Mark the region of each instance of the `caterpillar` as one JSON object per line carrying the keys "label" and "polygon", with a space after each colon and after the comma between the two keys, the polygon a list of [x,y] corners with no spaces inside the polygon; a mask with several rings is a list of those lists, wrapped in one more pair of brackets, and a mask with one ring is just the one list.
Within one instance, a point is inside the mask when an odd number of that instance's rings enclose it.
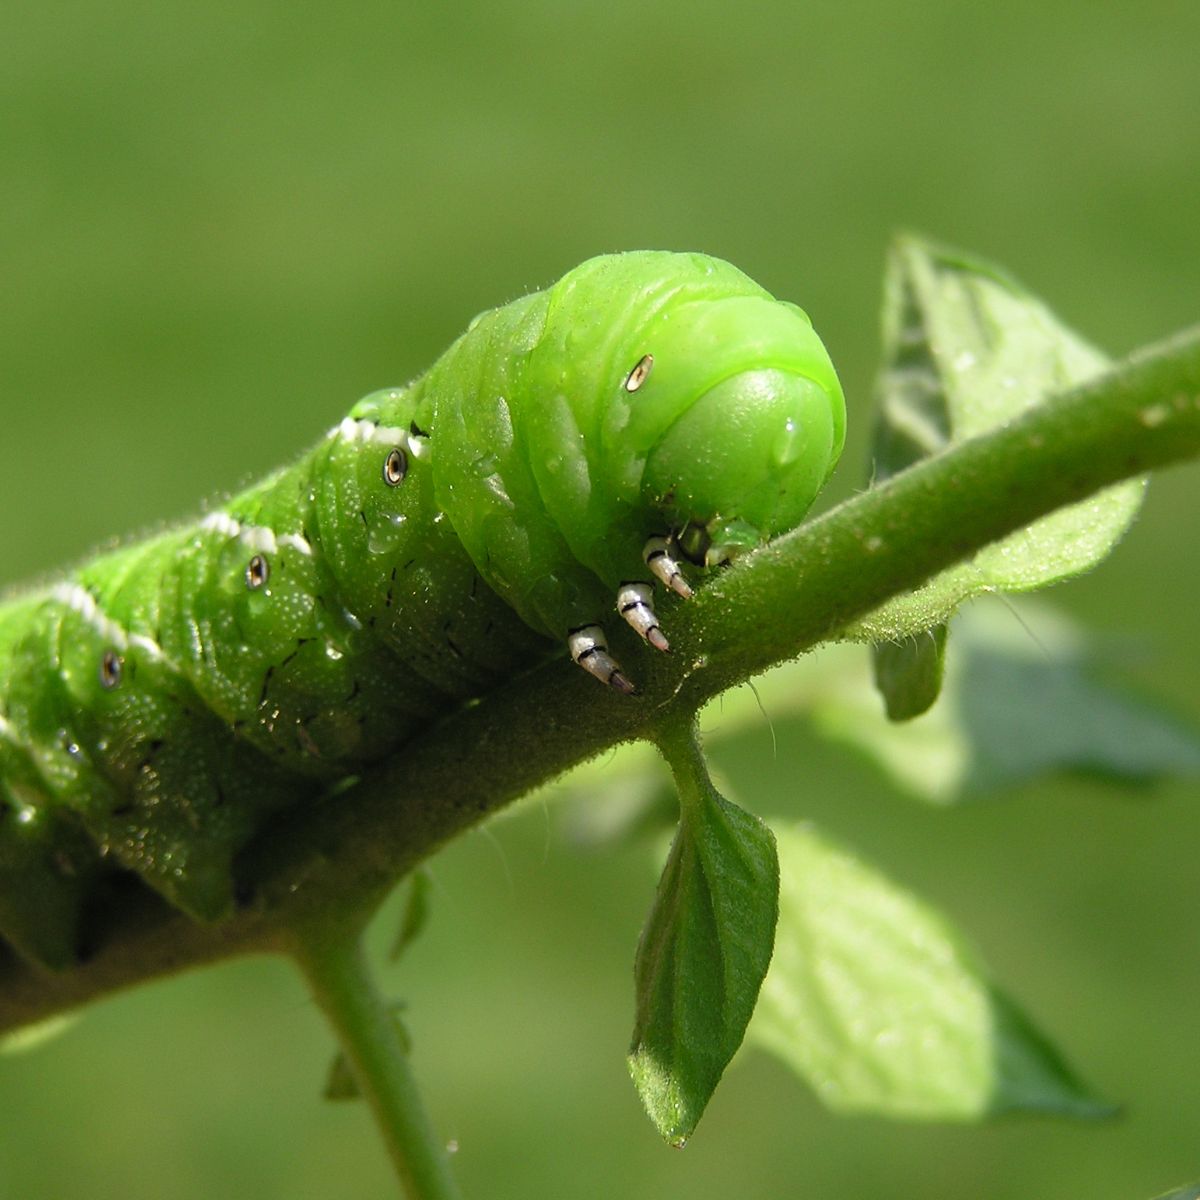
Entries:
{"label": "caterpillar", "polygon": [[234,905],[233,858],[275,811],[321,792],[401,746],[434,719],[520,672],[557,642],[578,665],[621,694],[635,687],[609,650],[603,621],[613,609],[653,648],[669,649],[655,591],[689,597],[684,563],[713,567],[797,524],[829,475],[843,446],[844,401],[831,361],[802,309],[774,298],[733,266],[699,254],[632,252],[589,259],[550,287],[480,315],[432,367],[408,385],[369,394],[306,455],[192,522],[100,555],[49,586],[13,594],[0,604],[0,933],[19,954],[54,968],[76,961],[82,909],[95,889],[132,874],[194,919],[220,920]]}

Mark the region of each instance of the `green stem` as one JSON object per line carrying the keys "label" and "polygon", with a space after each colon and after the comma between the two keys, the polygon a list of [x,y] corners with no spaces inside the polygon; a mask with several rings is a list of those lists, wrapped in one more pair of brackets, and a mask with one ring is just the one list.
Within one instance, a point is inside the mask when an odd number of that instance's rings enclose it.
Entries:
{"label": "green stem", "polygon": [[681,810],[681,819],[685,821],[695,818],[706,798],[713,790],[707,767],[698,740],[697,714],[693,711],[676,714],[661,723],[653,738],[675,781]]}
{"label": "green stem", "polygon": [[334,1028],[362,1094],[371,1107],[408,1200],[458,1200],[460,1193],[450,1173],[448,1158],[426,1115],[395,1022],[367,964],[357,931],[321,925],[298,932],[291,953],[317,1001]]}

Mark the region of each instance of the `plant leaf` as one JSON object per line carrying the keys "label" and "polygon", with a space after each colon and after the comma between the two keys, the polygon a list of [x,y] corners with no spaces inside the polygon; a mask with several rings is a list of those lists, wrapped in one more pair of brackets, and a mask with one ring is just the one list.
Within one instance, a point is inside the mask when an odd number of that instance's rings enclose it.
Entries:
{"label": "plant leaf", "polygon": [[667,1142],[681,1147],[694,1129],[725,1068],[742,1041],[771,955],[777,911],[778,869],[772,832],[756,817],[720,797],[707,781],[686,780],[677,772],[682,798],[681,819],[640,942],[635,963],[636,1015],[629,1060],[630,1073],[651,1119]]}
{"label": "plant leaf", "polygon": [[[877,389],[879,415],[874,439],[875,477],[880,480],[952,444],[993,429],[1053,395],[1104,372],[1110,361],[1059,321],[1040,301],[996,268],[908,235],[895,240],[889,256],[884,298],[884,366]],[[1103,558],[1130,524],[1141,502],[1143,483],[1134,480],[1111,488],[1080,504],[1063,509],[986,548],[912,592],[896,598],[841,632],[847,638],[879,642],[917,634],[942,622],[968,597],[988,591],[1027,591],[1085,571]]]}
{"label": "plant leaf", "polygon": [[947,634],[947,624],[940,623],[923,633],[895,642],[876,643],[871,649],[875,686],[884,700],[886,715],[891,722],[900,722],[910,720],[928,711],[937,700],[942,685]]}
{"label": "plant leaf", "polygon": [[970,765],[963,785],[967,792],[983,792],[1068,768],[1126,782],[1147,782],[1166,777],[1184,777],[1200,775],[1200,736],[1161,709],[1128,689],[1108,684],[1089,673],[1089,661],[1048,661],[1044,658],[1014,654],[996,646],[976,643],[971,648],[959,704],[959,718],[971,745]]}
{"label": "plant leaf", "polygon": [[1200,733],[1128,688],[1099,676],[1099,656],[1073,626],[1047,606],[1024,603],[1017,613],[997,605],[976,605],[956,618],[956,651],[949,657],[944,697],[936,709],[901,727],[886,722],[860,671],[857,686],[845,673],[838,686],[812,701],[813,720],[827,735],[857,747],[907,790],[933,802],[951,802],[1058,772],[1080,772],[1124,782],[1200,776]]}
{"label": "plant leaf", "polygon": [[399,960],[408,947],[423,931],[429,919],[431,878],[428,870],[422,867],[415,870],[409,878],[408,889],[400,924],[388,953],[388,960],[392,962]]}
{"label": "plant leaf", "polygon": [[970,1120],[1014,1109],[1037,1110],[1077,1116],[1100,1116],[1110,1111],[1083,1087],[1057,1053],[1016,1008],[992,987],[972,955],[941,915],[815,830],[799,824],[777,828],[781,870],[780,917],[776,951],[750,1031],[752,1040],[778,1056],[807,1080],[830,1109],[923,1120]]}

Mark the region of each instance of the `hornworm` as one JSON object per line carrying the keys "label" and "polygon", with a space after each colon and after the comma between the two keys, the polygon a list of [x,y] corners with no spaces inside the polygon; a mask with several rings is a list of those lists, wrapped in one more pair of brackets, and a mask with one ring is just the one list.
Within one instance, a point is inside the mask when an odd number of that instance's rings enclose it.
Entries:
{"label": "hornworm", "polygon": [[684,564],[717,565],[799,522],[837,461],[844,435],[844,400],[833,368],[807,317],[720,260],[694,254],[639,252],[593,258],[552,286],[481,315],[429,370],[409,385],[369,394],[306,455],[192,523],[103,554],[48,587],[15,594],[0,604],[0,932],[24,955],[51,966],[73,962],[83,902],[116,868],[135,873],[177,907],[200,919],[218,919],[233,906],[232,859],[273,811],[319,792],[401,746],[434,719],[521,671],[556,641],[587,671],[620,693],[634,686],[608,649],[604,626],[614,610],[657,651],[669,648],[656,594],[691,595]]}

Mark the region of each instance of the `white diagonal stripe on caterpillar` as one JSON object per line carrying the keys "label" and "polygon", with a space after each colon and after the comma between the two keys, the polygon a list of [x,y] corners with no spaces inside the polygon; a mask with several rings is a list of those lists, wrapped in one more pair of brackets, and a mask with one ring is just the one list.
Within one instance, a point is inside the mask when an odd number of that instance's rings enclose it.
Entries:
{"label": "white diagonal stripe on caterpillar", "polygon": [[407,431],[397,427],[383,426],[369,420],[346,417],[330,431],[328,437],[353,442],[360,442],[380,445],[409,447],[409,438]]}
{"label": "white diagonal stripe on caterpillar", "polygon": [[211,530],[222,533],[231,538],[239,536],[242,528],[241,524],[227,513],[219,510],[206,515],[200,523],[200,529]]}
{"label": "white diagonal stripe on caterpillar", "polygon": [[166,662],[166,656],[161,647],[153,639],[140,634],[129,634],[128,639],[128,645],[141,649],[150,657]]}
{"label": "white diagonal stripe on caterpillar", "polygon": [[304,556],[311,557],[313,553],[313,549],[310,543],[300,535],[294,534],[285,534],[279,536],[277,540],[280,546],[287,546],[296,550]]}
{"label": "white diagonal stripe on caterpillar", "polygon": [[94,597],[81,585],[64,583],[55,586],[51,593],[53,599],[64,605],[83,618],[104,640],[120,651],[127,649],[129,644],[129,637],[124,628],[106,616],[100,609]]}
{"label": "white diagonal stripe on caterpillar", "polygon": [[116,650],[125,651],[132,647],[140,649],[150,657],[163,662],[169,661],[161,647],[152,639],[141,634],[131,634],[121,625],[104,614],[90,592],[78,584],[62,583],[54,587],[51,592],[52,598],[66,606],[83,618],[98,634]]}
{"label": "white diagonal stripe on caterpillar", "polygon": [[282,546],[294,549],[307,557],[311,557],[313,553],[312,545],[299,534],[277,535],[266,526],[243,525],[226,512],[218,510],[207,515],[200,523],[200,528],[222,534],[231,539],[237,538],[249,549],[258,553],[273,554]]}

